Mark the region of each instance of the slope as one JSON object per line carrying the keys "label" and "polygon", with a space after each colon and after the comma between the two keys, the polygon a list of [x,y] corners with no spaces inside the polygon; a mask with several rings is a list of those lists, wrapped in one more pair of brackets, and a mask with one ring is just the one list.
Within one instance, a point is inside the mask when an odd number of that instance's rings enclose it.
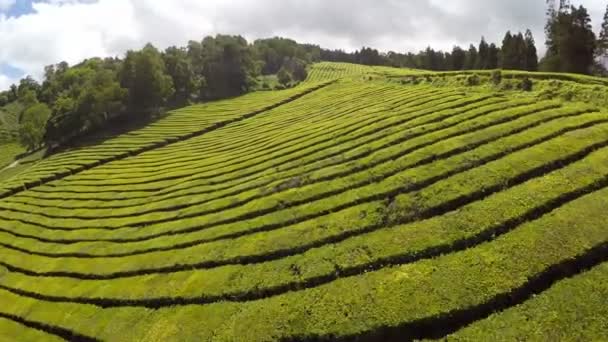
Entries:
{"label": "slope", "polygon": [[[8,191],[0,201],[0,300],[0,327],[12,333],[28,332],[33,338],[123,341],[163,340],[265,341],[278,340],[391,340],[441,338],[454,333],[456,338],[484,338],[507,323],[512,336],[537,336],[516,315],[537,305],[572,308],[577,314],[562,315],[570,324],[558,332],[564,340],[584,335],[602,340],[608,336],[599,323],[588,329],[583,325],[591,319],[571,319],[603,312],[585,297],[592,291],[585,278],[603,279],[608,258],[608,233],[604,225],[608,203],[608,112],[597,105],[539,98],[539,94],[487,87],[401,83],[401,76],[416,72],[326,63],[314,67],[310,81],[290,91],[261,94],[179,110],[140,132],[118,136],[101,145],[76,149],[50,158],[1,185]],[[139,135],[151,138],[149,145],[123,156],[128,141]],[[163,121],[180,137],[159,145]],[[576,289],[567,300],[552,293],[562,291],[562,283]],[[73,165],[84,165],[67,174],[57,175]],[[543,326],[551,325],[536,314],[534,320]],[[105,148],[112,158],[100,158]],[[550,328],[539,337],[550,338]],[[605,291],[593,294],[604,300]]]}

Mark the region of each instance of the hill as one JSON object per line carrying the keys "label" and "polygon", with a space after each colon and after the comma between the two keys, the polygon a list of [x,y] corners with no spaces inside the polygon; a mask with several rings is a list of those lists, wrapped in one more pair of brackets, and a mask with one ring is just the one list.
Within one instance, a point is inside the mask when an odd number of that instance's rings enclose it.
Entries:
{"label": "hill", "polygon": [[18,124],[18,114],[21,110],[21,106],[18,102],[14,102],[10,104],[2,107],[0,107],[0,142],[6,141],[10,141],[14,140],[17,136]]}
{"label": "hill", "polygon": [[0,334],[32,340],[170,341],[374,340],[442,339],[469,340],[607,340],[608,309],[608,231],[605,227],[608,203],[608,116],[605,79],[559,74],[484,71],[441,73],[333,63],[314,64],[307,81],[289,90],[258,92],[236,98],[182,108],[145,127],[93,143],[89,141],[34,163],[0,183]]}
{"label": "hill", "polygon": [[18,129],[19,125],[18,118],[18,114],[21,110],[21,106],[17,101],[6,106],[0,107],[0,173],[4,173],[8,174],[8,172],[3,172],[5,168],[14,162],[16,157],[25,152],[25,149],[15,142],[18,136]]}

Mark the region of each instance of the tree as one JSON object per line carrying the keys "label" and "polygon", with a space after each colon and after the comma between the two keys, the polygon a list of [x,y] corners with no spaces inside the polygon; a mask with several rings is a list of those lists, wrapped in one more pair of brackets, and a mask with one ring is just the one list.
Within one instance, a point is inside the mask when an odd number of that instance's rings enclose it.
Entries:
{"label": "tree", "polygon": [[127,101],[128,90],[121,87],[118,78],[118,62],[110,59],[104,60],[95,58],[86,61],[57,75],[55,81],[61,85],[61,91],[51,107],[52,113],[46,125],[46,130],[44,138],[48,146],[60,144],[82,134],[104,126],[110,120],[124,114]]}
{"label": "tree", "polygon": [[30,89],[23,89],[23,90],[19,92],[19,97],[18,99],[21,104],[26,108],[32,106],[38,102],[37,96],[35,91]]}
{"label": "tree", "polygon": [[518,34],[513,36],[513,64],[511,69],[518,70],[526,70],[527,60],[527,47],[525,39],[522,33],[518,31]]}
{"label": "tree", "polygon": [[549,3],[549,15],[546,27],[546,35],[547,53],[541,64],[543,70],[550,71],[582,73],[590,73],[594,64],[594,59],[596,47],[596,37],[592,29],[590,16],[586,8],[582,6],[576,7],[570,6],[568,1],[561,0],[559,10],[555,10],[553,1]]}
{"label": "tree", "polygon": [[306,69],[307,63],[303,60],[295,57],[293,58],[287,58],[283,63],[283,68],[287,69],[293,80],[298,81],[304,81],[308,77],[308,73]]}
{"label": "tree", "polygon": [[261,72],[263,75],[276,74],[284,66],[286,61],[297,60],[301,61],[305,64],[320,60],[321,49],[318,45],[300,44],[293,40],[279,37],[274,38],[256,40],[253,45],[257,59],[262,63]]}
{"label": "tree", "polygon": [[471,44],[466,54],[465,63],[464,69],[470,70],[475,68],[475,62],[476,64],[478,54],[477,49],[473,44]]}
{"label": "tree", "polygon": [[366,65],[382,65],[389,64],[385,60],[380,54],[378,50],[370,48],[363,47],[360,51],[357,59],[358,63]]}
{"label": "tree", "polygon": [[174,105],[185,105],[192,99],[198,96],[200,88],[203,83],[200,78],[201,76],[195,73],[192,63],[188,57],[188,51],[184,48],[168,47],[162,55],[167,74],[171,77],[174,89],[173,95],[169,97],[168,102]]}
{"label": "tree", "polygon": [[43,103],[36,103],[25,110],[22,114],[19,129],[19,139],[21,144],[29,150],[33,150],[37,148],[42,144],[45,133],[45,128],[47,121],[51,114],[51,111],[47,105]]}
{"label": "tree", "polygon": [[278,71],[277,76],[279,83],[283,85],[283,86],[287,86],[292,80],[292,76],[291,75],[287,70],[287,69],[283,67]]}
{"label": "tree", "polygon": [[607,5],[600,31],[597,43],[598,55],[600,58],[604,59],[608,58],[608,5]]}
{"label": "tree", "polygon": [[479,46],[477,59],[475,65],[475,69],[486,69],[488,68],[489,52],[489,46],[486,41],[484,37],[482,37]]}
{"label": "tree", "polygon": [[454,46],[453,50],[452,51],[452,70],[462,70],[464,69],[466,57],[466,53],[462,48],[458,46]]}
{"label": "tree", "polygon": [[202,42],[200,51],[202,63],[201,74],[206,83],[206,87],[201,87],[201,98],[208,100],[237,96],[247,92],[255,83],[255,78],[259,73],[259,65],[256,60],[253,52],[244,38],[240,36],[234,36],[218,35],[215,37],[206,37]]}
{"label": "tree", "polygon": [[495,69],[499,67],[500,49],[493,43],[491,43],[488,49],[488,66],[487,64],[488,69]]}
{"label": "tree", "polygon": [[39,83],[30,76],[29,75],[24,78],[20,80],[20,83],[17,89],[17,93],[19,98],[23,97],[26,92],[30,91],[34,92],[36,98],[41,88]]}
{"label": "tree", "polygon": [[148,113],[156,110],[165,104],[167,99],[174,94],[173,82],[171,76],[167,74],[164,62],[160,53],[153,45],[147,44],[141,51],[128,51],[121,70],[120,79],[120,85],[124,88],[128,90],[128,101],[130,110],[141,113]]}
{"label": "tree", "polygon": [[514,38],[510,31],[507,31],[503,39],[502,43],[501,52],[500,65],[502,69],[513,69],[517,63],[516,50]]}
{"label": "tree", "polygon": [[526,56],[525,59],[526,62],[524,68],[529,71],[538,71],[538,57],[534,39],[531,31],[528,28],[525,33],[525,52]]}
{"label": "tree", "polygon": [[14,84],[12,84],[9,89],[7,96],[8,96],[8,100],[9,102],[13,102],[17,100],[18,98],[18,89],[16,85]]}

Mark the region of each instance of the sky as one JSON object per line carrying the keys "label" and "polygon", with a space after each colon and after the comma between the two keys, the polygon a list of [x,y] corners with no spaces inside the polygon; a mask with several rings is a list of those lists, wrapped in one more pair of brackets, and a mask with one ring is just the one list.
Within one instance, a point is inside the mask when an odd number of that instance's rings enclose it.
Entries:
{"label": "sky", "polygon": [[[264,0],[0,0],[0,90],[5,89],[26,75],[41,79],[44,65],[67,61],[70,65],[92,56],[123,56],[127,50],[141,48],[147,41],[162,49],[174,45],[183,46],[190,40],[201,40],[205,35],[226,34],[240,34],[251,40],[264,37],[283,36],[333,49],[355,50],[363,46],[370,46],[384,51],[415,52],[430,46],[436,49],[450,50],[455,45],[467,46],[471,43],[478,43],[482,34],[488,41],[499,43],[507,30],[520,31],[530,28],[534,34],[539,50],[544,53],[545,0]],[[608,0],[572,0],[573,4],[581,4],[589,9],[597,32],[607,5]]]}

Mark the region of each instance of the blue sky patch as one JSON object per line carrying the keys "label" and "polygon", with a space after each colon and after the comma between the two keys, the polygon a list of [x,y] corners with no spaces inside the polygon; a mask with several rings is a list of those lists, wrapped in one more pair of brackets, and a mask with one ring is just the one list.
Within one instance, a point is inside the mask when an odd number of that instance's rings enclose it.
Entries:
{"label": "blue sky patch", "polygon": [[13,78],[19,77],[23,75],[24,71],[9,64],[3,63],[1,64],[0,65],[0,74],[3,75]]}
{"label": "blue sky patch", "polygon": [[17,0],[15,4],[10,8],[6,11],[3,13],[8,17],[20,17],[20,16],[35,12],[32,6],[32,0]]}

